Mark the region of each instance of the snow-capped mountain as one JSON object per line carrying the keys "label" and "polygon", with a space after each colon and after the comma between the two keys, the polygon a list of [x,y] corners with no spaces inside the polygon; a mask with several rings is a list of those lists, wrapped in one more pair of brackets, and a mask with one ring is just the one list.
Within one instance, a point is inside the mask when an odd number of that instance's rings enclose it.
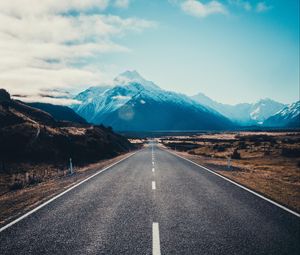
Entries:
{"label": "snow-capped mountain", "polygon": [[251,105],[250,114],[250,118],[255,121],[259,124],[262,124],[263,122],[264,121],[272,115],[282,109],[282,108],[286,106],[283,104],[267,98],[266,99],[262,99],[260,100],[256,103]]}
{"label": "snow-capped mountain", "polygon": [[219,112],[228,118],[242,125],[253,125],[262,124],[265,120],[286,106],[283,104],[267,98],[266,99],[262,99],[257,102],[253,104],[248,103],[244,103],[235,105],[231,105],[219,103],[211,99],[202,93],[200,93],[191,97],[192,99]]}
{"label": "snow-capped mountain", "polygon": [[281,110],[267,119],[264,123],[265,126],[278,127],[296,127],[300,128],[300,101],[298,101],[285,107]]}
{"label": "snow-capped mountain", "polygon": [[185,95],[168,91],[162,89],[152,82],[144,79],[135,71],[126,71],[114,79],[116,86],[103,88],[97,87],[91,88],[77,95],[75,99],[83,102],[79,105],[74,105],[73,108],[77,113],[92,123],[108,125],[117,130],[180,130],[197,130],[208,129],[217,130],[231,128],[234,126],[232,122],[214,110],[203,106]]}

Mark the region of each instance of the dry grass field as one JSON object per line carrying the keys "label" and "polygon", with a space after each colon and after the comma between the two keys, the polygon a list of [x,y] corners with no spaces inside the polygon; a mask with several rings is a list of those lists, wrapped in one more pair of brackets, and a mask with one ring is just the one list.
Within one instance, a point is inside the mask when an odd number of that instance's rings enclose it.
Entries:
{"label": "dry grass field", "polygon": [[172,149],[183,156],[220,173],[225,176],[254,190],[294,210],[300,212],[300,133],[276,132],[242,132],[236,133],[226,133],[206,134],[193,136],[166,137],[161,139],[161,143],[168,148]]}
{"label": "dry grass field", "polygon": [[[31,170],[25,172],[11,175],[0,173],[0,226],[4,225],[8,222],[15,218],[36,207],[47,200],[77,183],[105,167],[110,165],[124,158],[130,154],[126,153],[114,158],[106,160],[102,160],[97,163],[87,165],[84,167],[74,168],[75,173],[72,176],[67,169],[60,170],[58,171],[54,166],[48,165],[27,166]],[[23,167],[27,167],[24,164]]]}

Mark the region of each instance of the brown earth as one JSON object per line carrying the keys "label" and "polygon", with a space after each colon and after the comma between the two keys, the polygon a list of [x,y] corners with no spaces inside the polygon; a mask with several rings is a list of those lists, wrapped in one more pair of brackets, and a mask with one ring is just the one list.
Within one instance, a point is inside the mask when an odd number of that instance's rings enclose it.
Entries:
{"label": "brown earth", "polygon": [[[72,186],[102,169],[130,155],[130,153],[126,153],[112,159],[104,160],[79,168],[75,168],[75,174],[71,175],[65,170],[61,172],[54,171],[54,167],[48,166],[48,176],[43,179],[42,182],[25,186],[19,189],[13,190],[7,190],[0,195],[0,226],[4,225],[16,218],[31,210],[39,205]],[[44,166],[39,166],[35,168],[36,173],[40,172],[43,173],[45,172]],[[7,182],[7,176],[0,174],[0,182]],[[25,179],[25,173],[23,176],[19,176],[20,179]]]}
{"label": "brown earth", "polygon": [[[176,147],[176,153],[219,173],[284,205],[296,211],[300,212],[300,133],[271,133],[265,132],[261,133],[249,132],[241,132],[239,133],[230,133],[214,134],[192,137],[169,137],[160,140],[164,146],[174,150]],[[230,167],[228,167],[228,160],[230,157]]]}

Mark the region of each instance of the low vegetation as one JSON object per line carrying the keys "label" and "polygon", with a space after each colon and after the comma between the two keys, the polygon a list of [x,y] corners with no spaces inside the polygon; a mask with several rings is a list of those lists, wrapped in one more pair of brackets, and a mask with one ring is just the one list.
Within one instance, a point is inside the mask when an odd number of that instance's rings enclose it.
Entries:
{"label": "low vegetation", "polygon": [[[294,132],[233,132],[229,133],[222,133],[195,135],[188,136],[166,137],[160,140],[168,148],[175,150],[179,153],[228,177],[253,189],[295,210],[300,211],[300,133]],[[230,159],[230,167],[228,167],[228,159]]]}

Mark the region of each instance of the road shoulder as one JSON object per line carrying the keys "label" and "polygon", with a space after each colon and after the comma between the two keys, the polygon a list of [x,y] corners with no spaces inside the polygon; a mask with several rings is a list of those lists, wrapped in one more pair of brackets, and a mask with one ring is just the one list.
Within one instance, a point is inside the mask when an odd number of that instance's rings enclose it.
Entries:
{"label": "road shoulder", "polygon": [[102,160],[96,163],[90,164],[80,168],[76,169],[75,174],[52,178],[35,185],[29,186],[22,189],[8,192],[0,196],[0,228],[13,221],[44,203],[77,184],[92,176],[103,169],[108,168],[116,163],[125,159],[134,153],[131,153],[126,153],[113,158],[112,159]]}

